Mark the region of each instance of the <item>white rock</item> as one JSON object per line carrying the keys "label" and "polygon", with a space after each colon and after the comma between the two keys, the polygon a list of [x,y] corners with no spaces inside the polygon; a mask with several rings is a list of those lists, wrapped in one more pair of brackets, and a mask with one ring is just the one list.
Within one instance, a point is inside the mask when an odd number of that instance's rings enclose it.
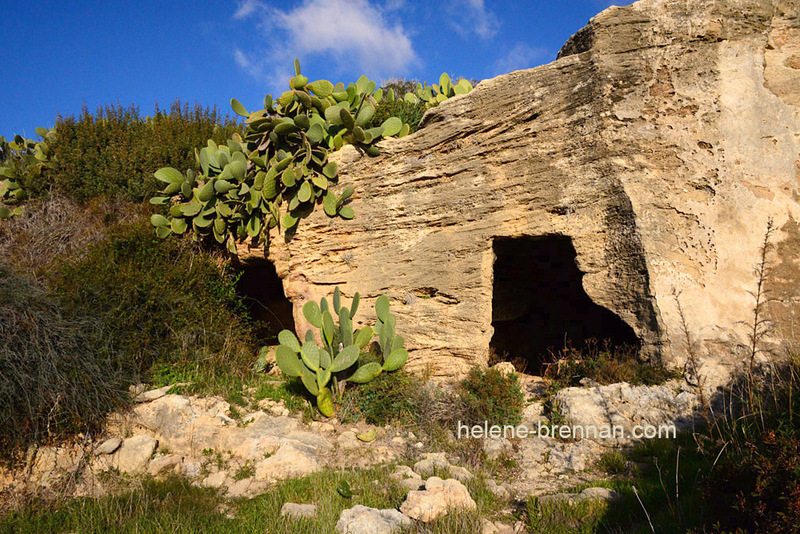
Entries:
{"label": "white rock", "polygon": [[121,446],[115,455],[115,465],[121,472],[134,473],[139,473],[145,471],[148,463],[150,460],[158,445],[158,440],[148,435],[140,434],[124,440]]}
{"label": "white rock", "polygon": [[97,446],[94,451],[94,455],[105,455],[112,454],[121,446],[122,442],[121,438],[116,437],[112,437],[107,439]]}
{"label": "white rock", "polygon": [[208,475],[200,484],[205,487],[218,488],[222,487],[225,483],[228,477],[228,473],[225,471],[221,471]]}
{"label": "white rock", "polygon": [[322,463],[317,455],[310,447],[306,447],[301,443],[292,441],[285,443],[278,448],[274,455],[260,461],[256,465],[255,479],[260,480],[272,481],[295,477],[305,476],[322,468]]}
{"label": "white rock", "polygon": [[361,444],[357,438],[355,432],[351,431],[345,431],[337,437],[337,443],[340,448],[345,449],[352,449],[360,447]]}
{"label": "white rock", "polygon": [[434,474],[435,471],[445,469],[450,467],[450,464],[446,457],[445,453],[430,453],[423,455],[423,459],[415,463],[413,470],[422,477],[428,477]]}
{"label": "white rock", "polygon": [[465,483],[470,480],[474,478],[474,474],[465,468],[458,466],[450,466],[449,470],[451,477],[463,483]]}
{"label": "white rock", "polygon": [[408,517],[393,509],[386,509],[382,510],[366,507],[362,505],[357,505],[352,508],[343,510],[336,525],[336,531],[340,534],[393,534],[405,527],[411,526],[412,522]]}
{"label": "white rock", "polygon": [[498,485],[494,479],[487,479],[485,482],[487,489],[497,498],[503,500],[507,500],[510,496],[508,491],[504,486]]}
{"label": "white rock", "polygon": [[454,479],[443,480],[434,476],[426,481],[424,490],[410,491],[406,499],[400,508],[401,512],[407,516],[427,523],[447,514],[450,509],[476,509],[476,504],[470,495],[466,487],[460,482]]}

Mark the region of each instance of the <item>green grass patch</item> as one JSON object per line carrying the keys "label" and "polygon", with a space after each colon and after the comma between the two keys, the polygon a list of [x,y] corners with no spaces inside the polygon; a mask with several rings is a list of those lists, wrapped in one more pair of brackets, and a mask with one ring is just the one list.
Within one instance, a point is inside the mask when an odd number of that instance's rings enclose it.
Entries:
{"label": "green grass patch", "polygon": [[[218,490],[194,487],[183,479],[174,478],[161,481],[147,479],[124,493],[97,499],[79,498],[57,505],[34,504],[0,518],[0,534],[39,534],[77,532],[84,534],[116,533],[159,534],[166,532],[181,534],[264,534],[316,534],[335,533],[335,525],[342,511],[358,504],[375,508],[399,508],[405,498],[406,491],[390,477],[391,466],[369,470],[345,471],[326,470],[301,478],[279,482],[265,494],[255,498],[227,501]],[[498,507],[477,480],[467,485],[478,503],[478,511],[455,512],[426,526],[415,527],[407,532],[453,534],[480,531],[481,515],[490,513]],[[285,502],[312,503],[319,507],[315,517],[295,520],[279,516],[281,508]],[[352,490],[352,497],[346,499],[336,490],[344,479]]]}

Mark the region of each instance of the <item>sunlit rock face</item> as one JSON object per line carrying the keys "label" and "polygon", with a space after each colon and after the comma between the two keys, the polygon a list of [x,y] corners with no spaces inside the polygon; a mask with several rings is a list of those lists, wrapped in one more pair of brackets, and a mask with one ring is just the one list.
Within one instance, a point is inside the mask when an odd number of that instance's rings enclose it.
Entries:
{"label": "sunlit rock face", "polygon": [[[331,294],[337,284],[349,298],[358,290],[364,299],[356,321],[372,322],[374,298],[387,293],[411,354],[409,367],[457,377],[473,364],[486,363],[491,345],[519,352],[535,367],[543,347],[562,348],[566,339],[580,346],[590,334],[634,344],[642,356],[682,365],[690,343],[712,381],[721,382],[736,362],[748,357],[757,277],[753,275],[770,218],[775,226],[768,259],[773,269],[766,286],[774,299],[764,308],[775,327],[764,342],[794,341],[797,326],[800,234],[800,20],[798,2],[785,0],[642,0],[630,6],[606,9],[568,41],[554,63],[482,81],[472,93],[451,99],[426,114],[420,131],[403,139],[383,141],[381,156],[368,158],[347,147],[334,156],[340,163],[340,186],[354,185],[354,220],[328,219],[320,209],[303,221],[294,239],[273,238],[267,254],[281,277],[300,332],[307,328],[300,309],[305,301]],[[265,254],[242,247],[241,255]]]}

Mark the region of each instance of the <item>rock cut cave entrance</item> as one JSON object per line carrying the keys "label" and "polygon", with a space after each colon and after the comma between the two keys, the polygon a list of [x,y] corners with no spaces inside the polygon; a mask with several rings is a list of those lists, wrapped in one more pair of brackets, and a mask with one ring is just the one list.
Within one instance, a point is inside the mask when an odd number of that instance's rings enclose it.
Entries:
{"label": "rock cut cave entrance", "polygon": [[640,343],[632,329],[613,312],[594,303],[585,292],[581,282],[583,274],[577,267],[575,250],[571,238],[561,235],[535,237],[498,238],[492,243],[495,256],[492,310],[492,325],[495,331],[489,347],[502,359],[517,363],[521,360],[526,363],[528,373],[539,374],[543,372],[543,363],[553,360],[551,355],[568,346],[581,350],[594,341],[607,344],[611,350],[625,346],[638,350]]}
{"label": "rock cut cave entrance", "polygon": [[277,275],[274,265],[266,259],[249,259],[240,263],[237,269],[240,275],[237,285],[237,292],[243,298],[248,313],[254,322],[254,333],[258,342],[262,344],[277,344],[277,334],[284,329],[295,330],[292,304],[285,296],[281,280]]}

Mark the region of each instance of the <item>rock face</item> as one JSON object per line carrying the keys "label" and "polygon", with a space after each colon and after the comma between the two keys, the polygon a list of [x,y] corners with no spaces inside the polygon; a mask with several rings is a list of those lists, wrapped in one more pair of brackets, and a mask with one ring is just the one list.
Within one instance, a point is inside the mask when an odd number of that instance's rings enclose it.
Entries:
{"label": "rock face", "polygon": [[[369,319],[376,296],[387,292],[411,353],[409,368],[431,365],[438,376],[461,375],[471,363],[486,363],[493,335],[505,330],[541,333],[549,328],[574,337],[616,330],[639,341],[642,355],[679,363],[687,357],[687,339],[706,362],[706,373],[719,382],[746,347],[756,279],[753,273],[769,219],[774,219],[772,296],[777,299],[768,310],[782,340],[792,341],[789,328],[798,309],[800,227],[800,8],[795,0],[645,0],[603,11],[566,43],[555,63],[482,81],[472,93],[446,101],[425,116],[422,129],[412,136],[383,142],[381,155],[372,159],[346,147],[335,156],[340,163],[340,186],[354,185],[354,220],[328,219],[320,209],[304,221],[293,240],[273,239],[266,256],[274,263],[293,307],[298,331],[306,331],[300,307],[308,300],[330,294],[337,284],[348,298],[358,290],[364,299],[357,320]],[[600,310],[590,317],[579,315],[590,304]],[[497,271],[504,254],[514,268]],[[578,273],[568,281],[559,274],[570,267]],[[265,253],[241,248],[241,256]]]}
{"label": "rock face", "polygon": [[[630,442],[635,432],[641,438],[646,426],[655,428],[675,426],[676,430],[686,430],[691,428],[697,416],[694,412],[699,403],[697,395],[690,391],[681,391],[682,384],[672,381],[664,385],[650,386],[632,386],[626,383],[622,383],[586,388],[571,387],[563,389],[556,394],[554,401],[558,411],[564,418],[568,428],[581,427],[585,433],[591,427],[597,428],[597,434],[578,436],[578,439],[593,439],[612,444],[616,443],[623,444]],[[605,427],[610,435],[602,436],[600,431]]]}

